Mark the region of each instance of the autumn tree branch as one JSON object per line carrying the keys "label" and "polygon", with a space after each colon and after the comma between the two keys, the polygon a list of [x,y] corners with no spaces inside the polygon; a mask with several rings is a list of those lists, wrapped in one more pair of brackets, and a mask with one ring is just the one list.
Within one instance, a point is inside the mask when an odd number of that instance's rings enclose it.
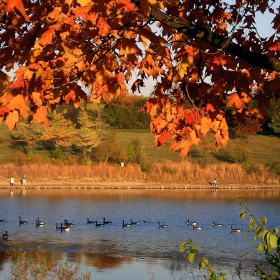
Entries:
{"label": "autumn tree branch", "polygon": [[259,67],[280,72],[280,59],[272,57],[266,55],[253,52],[248,49],[243,47],[224,37],[205,28],[191,24],[185,22],[172,17],[157,9],[151,9],[150,17],[155,19],[155,20],[159,21],[167,26],[172,28],[191,37],[207,42],[215,46],[220,49],[222,49],[255,66],[259,66]]}

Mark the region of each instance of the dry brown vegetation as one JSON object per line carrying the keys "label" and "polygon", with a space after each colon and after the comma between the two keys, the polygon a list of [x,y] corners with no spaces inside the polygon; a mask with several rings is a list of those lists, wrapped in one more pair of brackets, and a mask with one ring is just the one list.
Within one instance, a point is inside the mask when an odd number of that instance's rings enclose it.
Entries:
{"label": "dry brown vegetation", "polygon": [[17,165],[11,163],[3,165],[0,170],[0,175],[2,183],[7,183],[10,177],[14,176],[16,181],[15,185],[19,185],[19,181],[23,173],[27,175],[29,186],[36,181],[46,181],[50,180],[55,181],[76,181],[96,183],[101,182],[135,182],[166,183],[178,183],[206,185],[215,178],[218,180],[219,186],[230,184],[247,184],[256,185],[260,184],[279,185],[280,181],[280,176],[271,171],[262,165],[255,165],[253,171],[249,174],[245,172],[239,164],[231,164],[227,163],[217,164],[212,164],[202,167],[199,165],[185,161],[180,163],[176,162],[153,163],[150,172],[142,172],[139,164],[128,164],[123,167],[117,164],[101,163],[94,165],[68,165],[62,164],[58,165],[46,164],[45,163]]}

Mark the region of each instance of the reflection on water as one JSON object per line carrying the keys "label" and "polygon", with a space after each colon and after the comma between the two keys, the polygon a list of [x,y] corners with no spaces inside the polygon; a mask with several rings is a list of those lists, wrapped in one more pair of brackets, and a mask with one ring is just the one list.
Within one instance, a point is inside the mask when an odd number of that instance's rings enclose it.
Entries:
{"label": "reflection on water", "polygon": [[[184,279],[182,274],[197,270],[197,264],[190,267],[181,254],[179,249],[181,242],[191,239],[197,244],[200,255],[208,258],[220,267],[231,268],[234,272],[234,266],[241,260],[246,263],[245,267],[252,268],[257,260],[261,259],[262,255],[257,255],[255,246],[249,241],[244,239],[247,227],[247,220],[240,221],[238,215],[242,207],[234,202],[241,195],[248,203],[248,207],[257,217],[268,216],[269,227],[279,226],[280,206],[279,190],[220,190],[216,192],[204,190],[168,190],[100,189],[98,190],[27,190],[23,193],[19,190],[14,190],[12,194],[6,190],[0,190],[1,218],[8,221],[0,224],[0,232],[8,231],[9,236],[8,241],[0,240],[0,279],[8,269],[9,256],[3,252],[11,246],[31,252],[36,251],[39,245],[46,250],[46,254],[52,255],[57,259],[76,264],[83,270],[92,271],[93,279],[145,279],[143,274],[147,273],[147,278],[162,279]],[[65,219],[76,225],[68,232],[62,232],[56,229],[55,223],[62,223]],[[199,226],[203,226],[203,231],[196,231],[186,224],[186,218],[196,221]],[[103,218],[114,223],[100,227],[87,223],[87,218],[102,224]],[[122,220],[129,224],[130,220],[140,221],[140,225],[134,225],[129,228],[122,228]],[[229,223],[242,229],[241,233],[230,233]],[[46,223],[43,227],[36,227],[35,221],[38,217]],[[158,227],[158,219],[169,226],[164,229]],[[29,222],[25,225],[19,225],[19,216]],[[224,225],[218,228],[212,226],[212,220]],[[137,271],[138,277],[131,275]],[[143,222],[148,219],[150,223]]]}

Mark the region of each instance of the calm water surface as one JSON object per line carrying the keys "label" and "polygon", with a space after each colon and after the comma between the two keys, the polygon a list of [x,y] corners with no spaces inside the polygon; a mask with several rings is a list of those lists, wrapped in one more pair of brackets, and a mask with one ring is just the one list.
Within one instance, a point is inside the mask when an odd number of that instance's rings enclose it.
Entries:
{"label": "calm water surface", "polygon": [[[9,263],[9,258],[4,252],[8,247],[13,246],[30,252],[36,251],[39,245],[57,259],[78,265],[81,272],[91,271],[92,279],[132,279],[136,280],[153,279],[193,279],[191,272],[196,271],[197,264],[190,266],[182,256],[180,252],[180,244],[190,238],[197,244],[200,255],[209,258],[216,266],[234,270],[235,265],[241,260],[245,267],[250,270],[256,261],[262,259],[262,255],[256,255],[256,245],[252,245],[249,239],[244,238],[246,233],[248,220],[240,221],[238,215],[242,207],[234,202],[240,195],[247,201],[249,209],[258,217],[268,216],[269,227],[279,227],[280,207],[280,200],[279,191],[273,190],[220,190],[216,192],[205,190],[133,190],[111,189],[89,190],[16,190],[11,194],[9,190],[0,190],[0,219],[7,219],[6,223],[0,223],[0,232],[8,231],[9,239],[0,241],[0,279],[6,279]],[[68,232],[56,231],[55,224],[63,222],[65,218],[76,225]],[[87,218],[102,223],[103,217],[114,223],[97,228],[94,224],[87,224]],[[203,230],[199,231],[194,230],[186,224],[186,218],[197,222],[198,226],[203,226]],[[122,220],[129,224],[130,218],[141,223],[127,228],[122,228]],[[242,233],[231,233],[229,226],[230,222],[234,226],[242,229]],[[38,217],[45,222],[44,228],[36,228],[35,221]],[[24,220],[28,221],[28,225],[19,225],[19,215]],[[169,228],[158,228],[158,219],[163,224],[167,224]],[[212,220],[224,225],[221,227],[212,227]],[[143,222],[148,219],[150,223]]]}

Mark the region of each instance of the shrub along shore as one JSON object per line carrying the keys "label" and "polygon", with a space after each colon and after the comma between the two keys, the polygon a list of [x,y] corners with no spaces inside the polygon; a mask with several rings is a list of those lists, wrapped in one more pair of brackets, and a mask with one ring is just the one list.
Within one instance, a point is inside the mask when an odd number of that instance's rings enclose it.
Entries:
{"label": "shrub along shore", "polygon": [[[14,189],[21,189],[21,178],[24,173],[27,177],[27,188],[40,189],[108,189],[276,189],[280,188],[280,176],[260,164],[255,171],[250,173],[246,173],[239,164],[214,164],[203,167],[199,165],[187,162],[182,163],[166,162],[164,163],[154,163],[148,172],[143,172],[140,165],[136,164],[125,164],[123,167],[119,164],[100,163],[95,165],[55,165],[42,163],[21,165],[9,164],[1,165],[0,172],[0,188],[5,189],[10,189],[10,178],[14,176]],[[219,186],[213,187],[209,184],[215,177]]]}

